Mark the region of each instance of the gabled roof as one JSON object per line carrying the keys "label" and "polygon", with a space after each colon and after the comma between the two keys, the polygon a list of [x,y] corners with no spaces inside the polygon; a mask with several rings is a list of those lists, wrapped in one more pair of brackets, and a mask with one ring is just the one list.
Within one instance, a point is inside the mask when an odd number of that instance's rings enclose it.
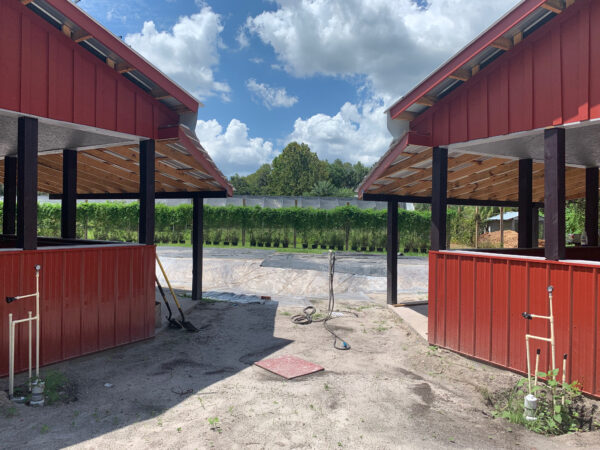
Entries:
{"label": "gabled roof", "polygon": [[440,98],[446,95],[503,53],[512,47],[573,3],[576,0],[524,0],[446,62],[418,85],[397,101],[387,110],[392,119],[411,120],[426,109],[434,104]]}
{"label": "gabled roof", "polygon": [[157,101],[161,101],[171,109],[180,113],[191,112],[196,113],[201,103],[111,32],[97,22],[76,5],[67,0],[19,0],[23,4],[52,25],[59,29],[82,47],[104,61],[110,66],[154,97]]}

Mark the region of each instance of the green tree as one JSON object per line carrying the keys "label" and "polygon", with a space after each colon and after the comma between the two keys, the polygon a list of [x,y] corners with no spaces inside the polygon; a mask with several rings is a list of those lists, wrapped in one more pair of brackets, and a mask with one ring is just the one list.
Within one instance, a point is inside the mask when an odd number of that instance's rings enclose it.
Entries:
{"label": "green tree", "polygon": [[310,191],[317,182],[328,178],[328,164],[319,160],[318,156],[310,150],[309,146],[304,143],[300,144],[293,142],[286,146],[282,153],[273,160],[269,186],[270,195],[278,195],[299,196],[306,192]]}
{"label": "green tree", "polygon": [[235,190],[236,195],[252,195],[251,188],[247,176],[241,176],[237,173],[231,177],[230,176],[230,181]]}

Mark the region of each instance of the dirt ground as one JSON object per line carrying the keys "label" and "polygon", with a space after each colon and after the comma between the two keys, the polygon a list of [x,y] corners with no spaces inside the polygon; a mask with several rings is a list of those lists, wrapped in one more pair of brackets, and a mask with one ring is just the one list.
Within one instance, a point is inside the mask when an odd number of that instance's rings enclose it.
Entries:
{"label": "dirt ground", "polygon": [[[295,307],[279,307],[276,302],[243,305],[201,302],[189,314],[189,320],[202,330],[196,334],[170,330],[163,331],[153,339],[44,368],[63,372],[78,385],[77,402],[36,408],[21,406],[0,410],[0,448],[56,448],[72,446],[83,448],[309,448],[325,449],[342,448],[388,449],[405,448],[558,448],[599,445],[599,433],[583,433],[552,438],[536,435],[500,419],[493,419],[481,392],[502,389],[515,382],[517,376],[429,346],[385,306],[363,302],[339,304],[339,309],[352,309],[359,317],[345,317],[329,322],[353,347],[350,351],[334,350],[331,337],[318,322],[304,327],[290,323],[290,315],[301,311]],[[295,355],[326,367],[323,372],[288,381],[252,365],[262,358],[286,354]],[[5,389],[6,380],[0,380],[0,388]]]}

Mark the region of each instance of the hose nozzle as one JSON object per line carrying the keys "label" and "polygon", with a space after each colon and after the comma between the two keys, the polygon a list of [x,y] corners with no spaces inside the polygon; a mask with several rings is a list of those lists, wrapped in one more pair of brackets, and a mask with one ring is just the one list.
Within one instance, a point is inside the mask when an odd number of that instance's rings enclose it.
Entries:
{"label": "hose nozzle", "polygon": [[528,320],[532,320],[532,315],[530,313],[524,312],[522,313],[522,317]]}

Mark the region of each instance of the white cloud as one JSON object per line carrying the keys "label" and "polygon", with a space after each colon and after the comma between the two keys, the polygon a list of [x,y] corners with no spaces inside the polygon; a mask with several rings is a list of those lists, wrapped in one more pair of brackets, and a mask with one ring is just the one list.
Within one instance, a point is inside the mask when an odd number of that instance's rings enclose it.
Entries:
{"label": "white cloud", "polygon": [[218,50],[222,45],[219,35],[223,30],[220,16],[207,6],[202,6],[201,11],[193,15],[180,17],[171,30],[159,31],[153,21],[144,22],[141,32],[126,35],[124,41],[190,92],[201,99],[214,95],[220,95],[224,100],[228,100],[231,89],[227,83],[215,80],[214,71],[219,62]]}
{"label": "white cloud", "polygon": [[252,138],[248,136],[248,126],[237,119],[232,119],[225,131],[216,119],[206,121],[202,120],[197,120],[196,134],[203,146],[209,153],[219,168],[228,176],[238,173],[244,175],[251,173],[265,163],[270,163],[277,153],[274,149],[272,143],[261,138]]}
{"label": "white cloud", "polygon": [[297,77],[306,77],[318,74],[347,77],[364,76],[377,93],[399,97],[427,75],[447,58],[518,2],[518,0],[429,0],[425,6],[420,6],[413,0],[296,0],[276,0],[278,7],[275,11],[268,11],[247,19],[246,28],[273,48],[279,60],[287,72]]}
{"label": "white cloud", "polygon": [[377,161],[387,148],[391,138],[387,131],[384,111],[385,109],[383,99],[373,99],[357,105],[346,102],[337,114],[331,116],[324,114],[317,114],[305,119],[298,118],[295,122],[293,131],[288,137],[288,141],[294,141],[307,143],[313,151],[317,153],[320,159],[326,159],[331,162],[339,157],[342,161],[355,162],[360,161],[365,164],[370,165]]}
{"label": "white cloud", "polygon": [[259,83],[254,79],[249,79],[246,84],[248,89],[256,99],[260,101],[266,108],[270,109],[274,107],[290,107],[297,103],[298,99],[297,97],[288,95],[285,88],[276,88],[264,83]]}

